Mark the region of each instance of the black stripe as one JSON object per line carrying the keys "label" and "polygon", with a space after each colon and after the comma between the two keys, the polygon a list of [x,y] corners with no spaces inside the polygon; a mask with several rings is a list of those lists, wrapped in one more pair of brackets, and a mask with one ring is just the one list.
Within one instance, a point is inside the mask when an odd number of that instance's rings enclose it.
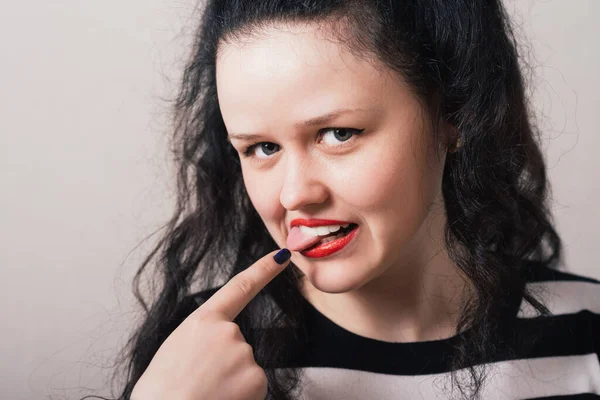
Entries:
{"label": "black stripe", "polygon": [[575,394],[556,396],[539,397],[524,399],[525,400],[536,400],[540,399],[549,400],[581,400],[596,399],[600,399],[600,395],[595,394],[591,393],[581,393],[579,394]]}
{"label": "black stripe", "polygon": [[526,261],[522,271],[522,276],[529,282],[559,281],[576,281],[600,284],[600,280],[599,280],[565,271],[561,271],[549,268],[543,264],[529,261]]}
{"label": "black stripe", "polygon": [[[440,340],[424,342],[400,343],[384,342],[360,336],[345,330],[326,318],[310,305],[308,319],[310,336],[305,343],[296,343],[292,355],[287,361],[289,367],[331,367],[399,375],[418,375],[444,373],[451,369],[449,356],[461,336]],[[600,316],[587,311],[577,313],[548,317],[541,317],[517,320],[514,335],[506,340],[508,345],[514,351],[514,355],[503,352],[484,362],[496,362],[517,359],[526,359],[556,356],[581,355],[597,353],[599,344],[597,336],[600,331]]]}

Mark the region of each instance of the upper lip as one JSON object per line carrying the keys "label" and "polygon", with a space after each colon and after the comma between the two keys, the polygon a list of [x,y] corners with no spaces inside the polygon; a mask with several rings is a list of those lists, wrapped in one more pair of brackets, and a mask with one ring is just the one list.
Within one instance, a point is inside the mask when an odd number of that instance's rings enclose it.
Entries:
{"label": "upper lip", "polygon": [[290,224],[290,229],[296,226],[301,226],[299,225],[310,227],[315,227],[333,225],[344,225],[353,223],[349,221],[344,221],[324,219],[293,219]]}

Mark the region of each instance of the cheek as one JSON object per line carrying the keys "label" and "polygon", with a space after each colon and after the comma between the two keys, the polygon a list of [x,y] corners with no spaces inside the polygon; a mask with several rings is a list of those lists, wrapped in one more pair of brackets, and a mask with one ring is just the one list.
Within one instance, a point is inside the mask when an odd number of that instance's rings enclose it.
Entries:
{"label": "cheek", "polygon": [[365,159],[361,162],[355,164],[351,185],[347,185],[347,199],[348,203],[360,210],[374,238],[381,243],[392,241],[404,241],[414,234],[426,216],[430,205],[435,200],[433,185],[437,182],[435,172],[426,167],[427,161],[423,150],[409,141],[392,144],[388,143],[384,146],[378,146],[378,150],[372,154],[365,154]]}
{"label": "cheek", "polygon": [[362,152],[348,164],[341,174],[344,178],[344,182],[340,187],[347,202],[355,206],[364,213],[374,212],[379,213],[388,208],[390,204],[397,203],[405,194],[414,190],[414,176],[419,174],[414,156],[411,151],[403,150],[404,143],[396,143],[392,144],[388,142],[380,145],[374,145],[367,150]]}

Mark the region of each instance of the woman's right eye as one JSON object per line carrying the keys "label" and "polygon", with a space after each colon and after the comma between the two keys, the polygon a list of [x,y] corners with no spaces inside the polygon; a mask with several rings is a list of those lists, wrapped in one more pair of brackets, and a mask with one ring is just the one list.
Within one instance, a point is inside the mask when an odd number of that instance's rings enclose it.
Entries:
{"label": "woman's right eye", "polygon": [[[264,159],[269,158],[269,156],[273,154],[280,146],[273,143],[267,142],[259,142],[261,143],[256,143],[249,146],[243,153],[245,157],[250,158]],[[256,150],[261,150],[265,156],[258,156]]]}

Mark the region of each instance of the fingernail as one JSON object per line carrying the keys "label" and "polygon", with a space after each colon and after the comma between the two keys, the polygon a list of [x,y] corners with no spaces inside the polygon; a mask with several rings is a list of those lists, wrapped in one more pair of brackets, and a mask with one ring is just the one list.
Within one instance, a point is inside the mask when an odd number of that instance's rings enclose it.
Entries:
{"label": "fingernail", "polygon": [[274,255],[274,259],[278,264],[282,264],[288,260],[291,256],[291,252],[286,248],[282,249]]}

